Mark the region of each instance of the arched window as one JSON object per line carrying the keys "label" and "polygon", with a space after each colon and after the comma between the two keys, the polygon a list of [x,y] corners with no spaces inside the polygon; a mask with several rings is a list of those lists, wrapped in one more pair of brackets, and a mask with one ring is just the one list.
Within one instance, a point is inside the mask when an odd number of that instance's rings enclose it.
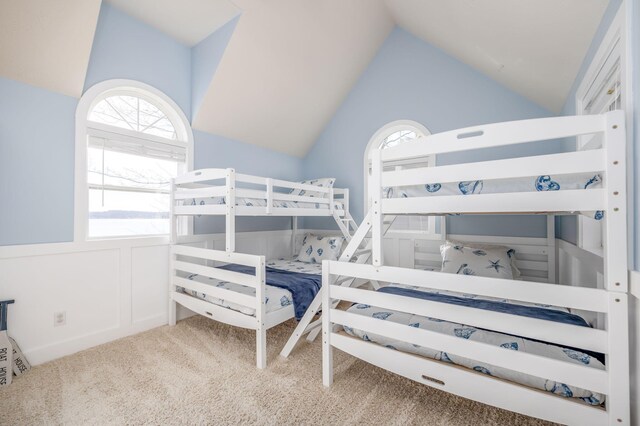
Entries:
{"label": "arched window", "polygon": [[[421,124],[410,120],[399,120],[387,124],[381,128],[373,135],[368,144],[364,154],[365,186],[364,190],[365,194],[365,204],[368,208],[371,203],[368,188],[371,171],[371,158],[373,150],[378,149],[385,149],[389,147],[394,147],[400,144],[427,136],[431,134],[427,128]],[[435,222],[433,217],[419,216],[403,216],[397,218],[393,225],[393,230],[406,230],[426,232],[435,232]],[[428,157],[424,162],[418,163],[404,164],[402,160],[385,166],[386,169],[392,168],[397,170],[412,167],[422,167],[435,165],[435,157]]]}
{"label": "arched window", "polygon": [[85,93],[79,103],[76,119],[76,240],[122,237],[163,235],[169,234],[169,186],[171,178],[188,170],[193,137],[188,121],[178,106],[167,96],[153,87],[138,82],[126,80],[112,80],[95,85]]}

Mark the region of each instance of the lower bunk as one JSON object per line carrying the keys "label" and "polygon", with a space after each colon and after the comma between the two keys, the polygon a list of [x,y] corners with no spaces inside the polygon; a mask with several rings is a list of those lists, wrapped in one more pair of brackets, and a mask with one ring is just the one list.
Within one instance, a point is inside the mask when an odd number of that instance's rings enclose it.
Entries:
{"label": "lower bunk", "polygon": [[[407,378],[464,397],[527,415],[565,424],[624,424],[621,419],[627,419],[625,401],[620,398],[628,378],[624,376],[625,348],[624,333],[618,334],[625,310],[618,311],[617,304],[622,308],[624,295],[610,293],[603,290],[442,273],[384,266],[352,265],[326,261],[324,275],[327,290],[323,295],[323,379],[325,386],[331,385],[333,378],[332,349],[336,348]],[[344,288],[331,284],[332,277],[346,276],[397,284],[385,286],[378,291]],[[591,328],[583,318],[570,312],[569,308],[604,313],[608,331]],[[352,305],[345,310],[332,307],[335,300],[348,302]]]}
{"label": "lower bunk", "polygon": [[[347,312],[411,327],[440,333],[509,350],[517,351],[580,365],[585,365],[600,370],[605,370],[603,354],[555,345],[514,335],[506,334],[431,317],[391,310],[357,302]],[[518,372],[490,362],[482,362],[431,348],[418,345],[345,325],[344,329],[347,334],[391,349],[422,356],[447,363],[465,367],[487,375],[567,397],[579,399],[591,405],[601,405],[605,399],[604,395],[563,383]],[[493,298],[482,298],[472,295],[440,291],[433,291],[391,285],[381,288],[378,292],[455,305],[542,319],[555,322],[590,327],[582,317],[572,314],[565,308],[527,304]]]}
{"label": "lower bunk", "polygon": [[[333,256],[330,251],[340,252],[342,237],[316,237],[312,243],[319,247],[330,244],[329,248],[310,255],[305,251],[290,259],[282,258],[268,261],[262,256],[215,250],[185,245],[172,245],[170,249],[170,326],[176,323],[176,302],[194,312],[220,322],[256,331],[257,368],[266,368],[266,330],[292,318],[300,320],[322,287],[321,264],[315,261],[323,255]],[[298,260],[304,256],[306,261]]]}

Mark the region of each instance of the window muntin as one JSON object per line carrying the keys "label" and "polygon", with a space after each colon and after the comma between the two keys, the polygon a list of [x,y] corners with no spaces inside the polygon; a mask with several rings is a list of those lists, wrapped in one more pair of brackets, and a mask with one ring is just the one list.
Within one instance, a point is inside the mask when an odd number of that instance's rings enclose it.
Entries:
{"label": "window muntin", "polygon": [[414,140],[418,138],[418,133],[414,130],[408,129],[397,131],[391,134],[384,139],[381,144],[381,149],[392,147],[399,145],[405,142]]}
{"label": "window muntin", "polygon": [[175,125],[169,117],[171,112],[152,103],[146,96],[119,91],[112,91],[97,99],[87,115],[87,165],[88,219],[87,238],[104,238],[161,235],[169,234],[169,194],[171,178],[186,171],[187,142],[179,140]]}
{"label": "window muntin", "polygon": [[175,128],[165,113],[159,108],[150,102],[138,96],[128,95],[112,95],[98,101],[91,111],[88,118],[91,121],[146,134],[157,136],[172,140],[176,140],[177,136]]}

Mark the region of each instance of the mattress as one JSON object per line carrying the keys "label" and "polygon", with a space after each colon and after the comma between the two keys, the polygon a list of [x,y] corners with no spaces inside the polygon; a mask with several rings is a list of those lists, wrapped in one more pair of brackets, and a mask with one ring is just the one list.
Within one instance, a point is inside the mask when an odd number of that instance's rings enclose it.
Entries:
{"label": "mattress", "polygon": [[[293,305],[293,299],[290,291],[270,285],[265,285],[265,311],[268,313],[277,311]],[[295,257],[291,259],[285,259],[283,258],[267,261],[266,266],[271,268],[301,273],[321,275],[322,271],[322,264],[312,264],[299,261]],[[180,291],[213,304],[246,314],[246,315],[255,316],[255,308],[244,306],[195,291],[185,289],[178,287]],[[254,288],[198,275],[199,274],[192,274],[185,277],[188,279],[251,296],[255,296],[256,292]]]}
{"label": "mattress", "polygon": [[[329,205],[325,203],[316,203],[292,201],[274,200],[273,203],[273,207],[278,208],[296,208],[319,209],[328,209]],[[266,207],[267,203],[265,199],[240,197],[236,197],[236,206],[257,207]],[[201,199],[192,199],[189,205],[194,205],[198,204],[202,205],[211,204],[226,204],[226,197],[211,197],[213,198]],[[343,210],[343,204],[340,202],[334,201],[334,209],[339,210]]]}
{"label": "mattress", "polygon": [[[605,366],[596,358],[580,351],[535,341],[523,338],[438,319],[385,309],[363,304],[355,304],[347,310],[357,314],[467,339],[486,343],[510,350],[516,350],[567,362],[590,366],[604,371]],[[568,397],[578,398],[591,405],[598,405],[604,402],[604,395],[561,383],[532,376],[497,366],[483,363],[441,351],[404,342],[344,326],[345,331],[350,335],[393,349],[465,367],[476,371],[537,389]],[[502,302],[516,305],[541,307],[545,309],[569,312],[566,308],[554,307],[546,305],[533,304],[443,291],[431,291],[420,288],[419,290],[439,294],[446,294],[462,297]]]}
{"label": "mattress", "polygon": [[[383,198],[403,198],[432,196],[489,194],[523,192],[537,192],[602,188],[602,175],[590,173],[581,174],[573,174],[549,176],[549,175],[507,179],[484,180],[443,183],[383,188]],[[598,220],[603,218],[603,211],[596,211],[592,212],[580,212],[582,214]]]}

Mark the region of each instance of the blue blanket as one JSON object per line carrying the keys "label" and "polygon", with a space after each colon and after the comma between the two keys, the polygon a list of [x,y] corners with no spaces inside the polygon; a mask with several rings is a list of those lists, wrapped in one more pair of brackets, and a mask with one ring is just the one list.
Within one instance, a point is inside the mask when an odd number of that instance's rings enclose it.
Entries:
{"label": "blue blanket", "polygon": [[[300,320],[306,311],[320,289],[322,284],[322,276],[318,275],[282,270],[266,267],[266,284],[276,287],[285,289],[291,292],[295,313],[295,319]],[[255,268],[248,266],[233,264],[228,264],[219,268],[222,269],[246,274],[255,275]]]}
{"label": "blue blanket", "polygon": [[566,312],[534,306],[524,306],[515,304],[495,301],[454,296],[450,295],[432,293],[406,288],[391,286],[380,288],[378,291],[385,293],[393,294],[451,304],[498,312],[527,317],[552,321],[567,324],[588,327],[590,326],[582,317]]}
{"label": "blue blanket", "polygon": [[[497,301],[460,297],[449,295],[432,293],[406,288],[391,286],[379,288],[379,292],[404,296],[468,307],[515,315],[573,325],[587,327],[591,326],[580,316],[566,312],[534,306],[525,306]],[[569,349],[577,350],[593,356],[604,364],[605,360],[603,354],[585,350],[583,349],[566,347]],[[552,343],[526,338],[529,340],[553,345]]]}

